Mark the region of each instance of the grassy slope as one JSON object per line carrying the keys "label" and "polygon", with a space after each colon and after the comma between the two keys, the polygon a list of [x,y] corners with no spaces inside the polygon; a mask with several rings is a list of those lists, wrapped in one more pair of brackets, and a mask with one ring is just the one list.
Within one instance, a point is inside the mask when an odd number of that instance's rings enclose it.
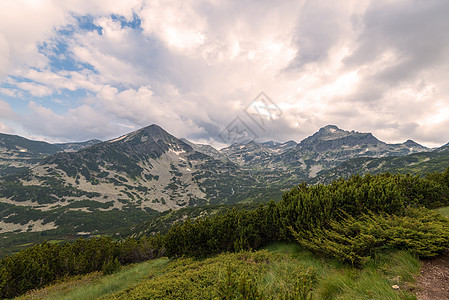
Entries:
{"label": "grassy slope", "polygon": [[[265,250],[232,254],[223,254],[203,260],[196,260],[185,258],[175,260],[161,259],[140,264],[123,269],[119,272],[108,276],[102,276],[98,273],[72,279],[29,294],[19,299],[133,299],[151,296],[154,299],[218,299],[218,291],[225,281],[228,268],[232,269],[232,275],[238,284],[244,278],[253,283],[265,299],[277,298],[287,292],[291,294],[298,290],[295,286],[299,278],[303,278],[304,282],[314,282],[313,299],[416,299],[410,291],[413,280],[419,269],[419,261],[406,252],[400,252],[384,255],[369,263],[362,269],[356,269],[338,262],[318,257],[294,244],[276,244],[270,246]],[[391,286],[399,283],[400,290],[394,290]]]}

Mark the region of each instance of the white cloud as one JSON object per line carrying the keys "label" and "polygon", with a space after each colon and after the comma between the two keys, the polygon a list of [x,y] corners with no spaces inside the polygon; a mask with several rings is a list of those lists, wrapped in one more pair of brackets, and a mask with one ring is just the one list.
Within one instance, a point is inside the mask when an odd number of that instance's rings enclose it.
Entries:
{"label": "white cloud", "polygon": [[21,91],[17,89],[9,88],[0,88],[0,93],[7,96],[17,98],[22,98],[24,95],[25,94]]}
{"label": "white cloud", "polygon": [[0,122],[0,133],[14,134],[15,133],[14,129],[13,129],[5,124],[6,123]]}
{"label": "white cloud", "polygon": [[16,86],[21,89],[27,91],[33,96],[40,97],[47,96],[52,94],[52,90],[47,86],[41,84],[37,84],[32,82],[17,82]]}
{"label": "white cloud", "polygon": [[14,117],[15,115],[15,114],[10,105],[6,102],[2,100],[0,100],[0,118],[10,119]]}
{"label": "white cloud", "polygon": [[65,114],[56,114],[53,110],[31,101],[28,106],[30,115],[26,115],[22,124],[30,133],[49,137],[53,139],[66,140],[85,140],[94,137],[104,138],[120,131],[120,127],[111,122],[110,117],[105,115],[98,111],[87,105],[83,105],[70,110]]}
{"label": "white cloud", "polygon": [[[443,29],[449,26],[447,1],[388,1],[356,0],[331,2],[323,0],[303,1],[242,1],[238,2],[189,0],[185,1],[25,1],[5,1],[0,4],[0,76],[7,85],[0,88],[1,94],[22,99],[24,90],[32,95],[28,110],[34,121],[22,121],[27,130],[58,138],[116,135],[113,130],[126,130],[121,124],[135,128],[153,123],[159,124],[175,135],[216,142],[219,132],[243,110],[260,91],[264,91],[284,110],[281,118],[271,121],[265,130],[258,133],[263,139],[300,140],[325,125],[332,123],[344,128],[373,132],[378,138],[393,142],[412,138],[427,144],[444,143],[449,140],[449,133],[442,129],[449,119],[445,107],[449,107],[449,88],[447,84],[449,56],[449,38]],[[84,91],[68,101],[68,110],[60,112],[51,105],[65,89],[71,92]],[[51,55],[69,60],[81,70],[59,68],[49,64]],[[101,33],[80,28],[77,18],[85,16],[101,29]],[[141,28],[122,26],[122,20],[134,21],[137,17],[141,22]],[[71,35],[63,35],[57,31],[63,28],[74,30]],[[55,50],[60,42],[66,47],[63,54]],[[37,103],[36,99],[44,96],[51,99]],[[39,51],[38,46],[44,43],[49,47]]]}
{"label": "white cloud", "polygon": [[204,43],[206,38],[204,34],[207,25],[204,17],[198,14],[194,9],[195,1],[158,1],[150,1],[146,2],[144,8],[139,12],[143,20],[142,27],[146,34],[156,36],[168,46],[180,51],[191,51],[196,49]]}

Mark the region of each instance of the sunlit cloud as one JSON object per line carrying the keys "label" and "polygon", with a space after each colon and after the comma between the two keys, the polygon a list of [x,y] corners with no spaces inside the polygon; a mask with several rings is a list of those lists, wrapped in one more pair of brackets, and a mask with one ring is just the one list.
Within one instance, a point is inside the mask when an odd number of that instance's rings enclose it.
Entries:
{"label": "sunlit cloud", "polygon": [[[245,119],[261,140],[301,140],[327,124],[334,124],[345,129],[371,132],[377,137],[388,142],[402,142],[410,138],[430,146],[448,143],[449,133],[445,129],[449,123],[449,88],[446,83],[449,73],[449,37],[443,28],[449,28],[449,3],[443,0],[431,1],[406,0],[400,1],[330,1],[318,0],[245,1],[241,2],[191,0],[183,1],[118,1],[21,1],[1,1],[0,11],[0,130],[51,140],[80,140],[93,138],[108,139],[155,122],[177,136],[222,146],[219,133],[238,116]],[[264,111],[264,129],[245,114],[245,107],[258,105],[252,100],[263,90],[283,113],[272,118],[268,110]]]}

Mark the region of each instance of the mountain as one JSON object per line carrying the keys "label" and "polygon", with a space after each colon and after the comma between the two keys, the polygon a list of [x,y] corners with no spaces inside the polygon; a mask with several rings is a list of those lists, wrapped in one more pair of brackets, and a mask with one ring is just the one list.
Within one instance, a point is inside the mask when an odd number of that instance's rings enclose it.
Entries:
{"label": "mountain", "polygon": [[0,134],[0,147],[13,151],[17,151],[19,153],[23,153],[23,156],[32,155],[46,155],[53,154],[60,151],[59,147],[45,142],[30,140],[16,135]]}
{"label": "mountain", "polygon": [[182,141],[189,145],[196,151],[207,155],[220,160],[226,160],[226,157],[219,151],[213,147],[209,145],[203,144],[197,144],[190,141],[184,138],[181,138],[181,142]]}
{"label": "mountain", "polygon": [[96,139],[92,139],[84,142],[77,142],[63,143],[59,143],[53,144],[58,147],[62,150],[68,152],[72,152],[80,150],[84,148],[89,147],[96,144],[103,142],[101,141]]}
{"label": "mountain", "polygon": [[333,180],[340,178],[347,178],[354,174],[367,174],[365,173],[376,174],[386,172],[408,174],[406,173],[425,175],[425,173],[436,172],[443,172],[449,165],[449,149],[444,147],[444,146],[433,151],[416,153],[400,157],[390,156],[377,158],[365,157],[350,159],[346,161],[334,168],[320,172],[318,176],[311,181],[313,183],[329,183]]}
{"label": "mountain", "polygon": [[61,150],[60,148],[54,145],[44,142],[30,140],[16,135],[2,134],[0,132],[0,177],[5,175],[19,172],[36,165],[40,161],[45,157]]}
{"label": "mountain", "polygon": [[440,152],[444,151],[449,150],[449,143],[446,144],[440,147],[435,149],[434,151],[436,152]]}
{"label": "mountain", "polygon": [[295,148],[289,150],[282,154],[282,160],[290,165],[301,173],[300,169],[310,178],[315,177],[320,171],[333,168],[350,159],[361,157],[374,157],[397,156],[402,156],[418,152],[429,151],[431,150],[414,142],[410,141],[400,144],[388,144],[379,140],[370,133],[363,133],[352,131],[345,131],[333,125],[329,125],[322,128],[316,133],[300,142]]}
{"label": "mountain", "polygon": [[[245,169],[266,172],[283,171],[277,175],[278,181],[294,184],[303,180],[309,180],[315,177],[320,172],[331,169],[350,159],[361,157],[373,157],[402,156],[414,153],[423,152],[432,150],[409,140],[401,144],[388,144],[377,139],[370,133],[364,133],[343,130],[334,125],[329,125],[322,128],[317,132],[303,140],[298,144],[293,141],[282,143],[271,142],[259,143],[253,141],[246,144],[234,144],[221,150],[228,159]],[[271,181],[274,177],[269,173],[261,176],[269,176]]]}
{"label": "mountain", "polygon": [[15,174],[36,166],[45,158],[50,155],[63,151],[77,151],[84,148],[102,142],[98,140],[91,140],[84,142],[60,143],[52,144],[41,141],[36,141],[15,135],[1,134],[0,132],[0,177],[11,174]]}
{"label": "mountain", "polygon": [[242,167],[250,169],[267,170],[274,170],[272,169],[280,168],[279,164],[275,163],[276,159],[275,158],[278,153],[269,146],[258,143],[254,141],[250,141],[249,143],[243,144],[234,144],[228,147],[221,149],[221,153],[225,156],[231,161],[237,164]]}
{"label": "mountain", "polygon": [[26,172],[5,177],[0,182],[0,203],[1,231],[8,232],[15,230],[21,232],[32,231],[53,231],[66,234],[114,233],[120,228],[130,226],[160,211],[198,205],[235,203],[251,199],[267,200],[273,195],[279,196],[280,190],[269,191],[265,183],[259,180],[229,161],[222,161],[194,150],[192,146],[171,135],[155,124],[111,140],[97,144],[75,152],[60,152],[47,157],[38,165]]}
{"label": "mountain", "polygon": [[345,159],[350,156],[367,156],[371,157],[394,156],[401,156],[417,152],[428,151],[431,150],[414,142],[409,140],[402,144],[388,144],[377,139],[370,133],[363,133],[352,131],[347,131],[340,129],[334,125],[329,125],[322,128],[316,133],[302,141],[296,146],[296,151],[302,153],[332,153],[339,158]]}

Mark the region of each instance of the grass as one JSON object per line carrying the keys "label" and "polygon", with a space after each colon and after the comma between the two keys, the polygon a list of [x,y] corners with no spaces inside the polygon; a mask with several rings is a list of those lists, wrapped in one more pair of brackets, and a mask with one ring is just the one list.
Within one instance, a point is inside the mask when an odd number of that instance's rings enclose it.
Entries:
{"label": "grass", "polygon": [[98,272],[95,272],[85,276],[74,277],[69,280],[56,284],[41,290],[33,291],[26,295],[19,298],[20,300],[31,299],[62,299],[66,300],[85,299],[97,299],[117,292],[128,288],[136,284],[141,281],[146,277],[157,276],[161,266],[166,264],[170,261],[167,259],[158,259],[156,260],[130,266],[122,269],[121,271],[111,275],[105,276]]}
{"label": "grass", "polygon": [[[319,299],[416,299],[416,296],[412,293],[413,287],[413,279],[420,269],[419,261],[413,256],[406,252],[395,252],[397,253],[383,254],[375,261],[371,261],[362,269],[342,268],[331,271],[322,281],[317,292]],[[392,289],[392,285],[399,285],[399,290]]]}
{"label": "grass", "polygon": [[449,206],[445,207],[442,207],[435,210],[437,211],[443,215],[447,217],[449,217]]}
{"label": "grass", "polygon": [[[417,299],[412,292],[413,288],[414,275],[418,274],[420,267],[419,260],[409,253],[404,251],[379,254],[361,269],[354,268],[343,264],[336,260],[321,258],[295,244],[274,244],[267,247],[268,250],[278,253],[287,253],[298,260],[301,265],[314,268],[317,271],[319,279],[317,286],[314,288],[313,299]],[[397,284],[401,289],[396,290],[391,287]]]}
{"label": "grass", "polygon": [[[214,257],[198,260],[187,258],[180,258],[176,260],[160,259],[130,266],[112,275],[104,276],[97,272],[83,277],[77,277],[29,294],[20,299],[138,299],[142,298],[161,299],[219,299],[226,287],[233,286],[232,295],[237,296],[241,292],[251,290],[267,299],[279,299],[286,295],[298,297],[288,299],[416,299],[413,293],[413,279],[420,269],[419,261],[412,255],[407,252],[396,252],[379,254],[360,269],[345,265],[335,260],[319,257],[295,244],[273,244],[260,251],[222,254]],[[308,296],[310,298],[301,298],[297,295]],[[391,287],[398,284],[398,290]]]}

